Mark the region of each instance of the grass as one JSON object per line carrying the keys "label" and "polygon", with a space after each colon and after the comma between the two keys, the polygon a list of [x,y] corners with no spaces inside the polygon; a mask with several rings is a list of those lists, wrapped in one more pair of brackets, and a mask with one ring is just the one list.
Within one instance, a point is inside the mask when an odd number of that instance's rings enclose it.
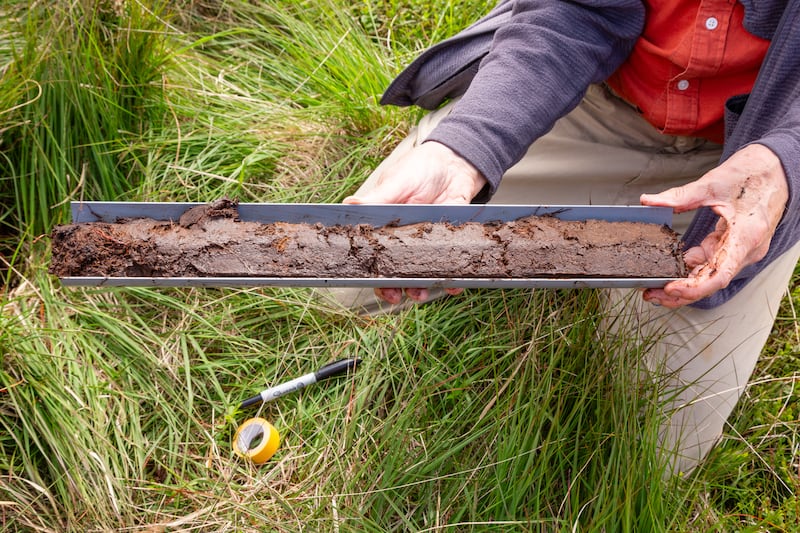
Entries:
{"label": "grass", "polygon": [[[76,198],[203,202],[227,193],[244,201],[336,202],[353,190],[416,118],[416,111],[381,108],[375,101],[391,76],[421,48],[469,24],[491,1],[393,0],[370,2],[109,1],[41,2],[13,0],[0,7],[0,198],[7,207],[0,219],[0,251],[4,268],[0,320],[0,525],[10,531],[767,531],[796,531],[800,526],[800,429],[798,284],[795,280],[746,396],[739,404],[723,441],[694,476],[664,481],[654,444],[658,421],[657,382],[636,382],[637,349],[596,335],[601,312],[594,291],[476,290],[389,316],[366,318],[327,308],[304,289],[69,289],[48,275],[47,230],[67,217],[65,203]],[[238,411],[237,403],[271,383],[300,375],[341,357],[360,357],[364,362],[353,376],[324,382],[254,410]],[[230,444],[237,425],[257,413],[271,421],[282,434],[282,446],[271,462],[258,467],[235,457]]]}

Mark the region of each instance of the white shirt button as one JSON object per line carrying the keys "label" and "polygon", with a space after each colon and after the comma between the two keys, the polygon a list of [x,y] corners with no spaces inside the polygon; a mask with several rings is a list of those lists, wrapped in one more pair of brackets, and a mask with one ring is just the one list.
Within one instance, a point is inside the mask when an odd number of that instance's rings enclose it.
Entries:
{"label": "white shirt button", "polygon": [[718,19],[714,17],[710,17],[706,19],[705,24],[706,29],[711,30],[713,30],[717,28],[719,24]]}
{"label": "white shirt button", "polygon": [[684,91],[689,88],[690,84],[688,80],[683,79],[683,80],[678,81],[677,86],[678,90],[683,91]]}

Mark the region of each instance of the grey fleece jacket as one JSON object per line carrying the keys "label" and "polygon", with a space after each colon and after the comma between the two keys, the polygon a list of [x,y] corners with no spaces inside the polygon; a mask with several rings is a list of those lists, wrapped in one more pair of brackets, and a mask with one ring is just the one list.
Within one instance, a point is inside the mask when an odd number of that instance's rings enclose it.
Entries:
{"label": "grey fleece jacket", "polygon": [[[580,102],[590,84],[603,82],[627,57],[644,26],[645,8],[640,0],[590,0],[569,2],[546,0],[502,0],[490,14],[457,35],[428,49],[393,81],[380,101],[385,104],[416,105],[432,110],[448,97],[463,95],[453,112],[437,126],[428,139],[441,142],[472,163],[489,181],[488,191],[475,201],[485,201],[495,191],[505,171],[522,158],[528,147]],[[790,193],[786,211],[764,259],[744,269],[728,287],[692,305],[702,308],[712,308],[728,300],[769,263],[797,242],[800,232],[800,30],[800,0],[740,0],[745,9],[744,27],[753,34],[772,41],[751,94],[732,96],[725,106],[726,134],[722,162],[748,143],[763,143],[778,155],[786,172]],[[696,245],[714,229],[718,217],[709,209],[702,208],[697,213],[684,238],[686,248]]]}

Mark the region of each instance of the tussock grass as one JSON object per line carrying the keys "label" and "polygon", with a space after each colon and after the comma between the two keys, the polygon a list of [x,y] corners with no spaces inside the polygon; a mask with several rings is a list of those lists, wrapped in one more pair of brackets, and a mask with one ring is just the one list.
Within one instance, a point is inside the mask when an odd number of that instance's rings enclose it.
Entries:
{"label": "tussock grass", "polygon": [[4,130],[4,154],[2,170],[8,185],[3,191],[15,208],[11,225],[33,237],[47,230],[58,218],[65,199],[83,195],[118,199],[138,179],[131,164],[137,154],[130,153],[130,142],[142,134],[149,117],[146,100],[164,59],[163,39],[158,37],[161,24],[156,14],[138,3],[119,5],[75,2],[71,3],[32,3],[16,17],[6,21],[5,30],[25,42],[11,48],[15,60],[8,67],[13,87],[16,76],[22,94],[19,102],[9,108],[14,118]]}
{"label": "tussock grass", "polygon": [[[655,447],[659,416],[659,380],[642,379],[637,346],[597,334],[601,313],[596,292],[476,290],[388,316],[368,318],[329,308],[303,289],[68,289],[47,275],[47,229],[65,217],[64,205],[75,198],[203,202],[227,193],[244,201],[335,202],[350,192],[414,122],[416,111],[379,108],[377,98],[390,77],[422,47],[469,24],[491,1],[399,0],[376,2],[187,1],[168,4],[140,0],[56,2],[13,0],[0,7],[0,198],[9,208],[0,215],[4,276],[0,318],[0,524],[9,531],[717,531],[746,530],[795,531],[798,527],[798,354],[797,287],[783,308],[748,395],[735,412],[725,439],[691,478],[666,480]],[[254,410],[238,411],[239,402],[267,386],[347,356],[364,360],[355,374],[316,385]],[[237,425],[256,413],[270,420],[282,434],[281,448],[269,463],[257,467],[234,456],[230,442]]]}

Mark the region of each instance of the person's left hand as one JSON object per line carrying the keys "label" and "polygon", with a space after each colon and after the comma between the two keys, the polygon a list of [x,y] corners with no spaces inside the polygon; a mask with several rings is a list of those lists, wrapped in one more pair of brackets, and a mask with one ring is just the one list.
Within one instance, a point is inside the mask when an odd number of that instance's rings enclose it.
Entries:
{"label": "person's left hand", "polygon": [[644,299],[652,303],[674,308],[693,303],[726,287],[743,268],[759,261],[766,255],[774,232],[781,219],[788,200],[788,185],[781,161],[772,151],[763,145],[753,144],[741,149],[719,166],[713,169],[696,181],[653,195],[643,194],[640,201],[643,205],[671,207],[678,213],[709,206],[720,218],[715,229],[700,244],[686,251],[684,257],[687,267],[691,270],[688,277],[668,283],[663,289],[648,289],[644,291]]}

